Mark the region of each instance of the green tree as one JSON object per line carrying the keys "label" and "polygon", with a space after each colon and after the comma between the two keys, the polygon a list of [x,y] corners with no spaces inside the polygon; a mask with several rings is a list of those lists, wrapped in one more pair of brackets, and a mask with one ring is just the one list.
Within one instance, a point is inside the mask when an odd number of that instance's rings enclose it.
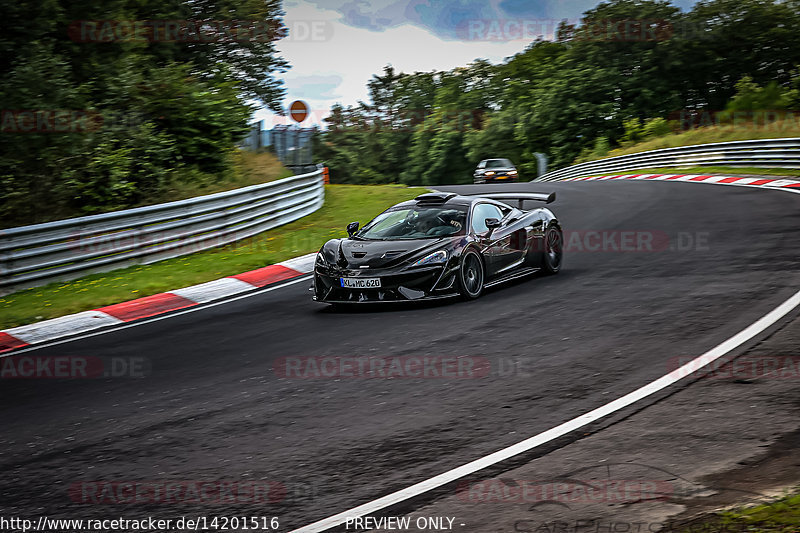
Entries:
{"label": "green tree", "polygon": [[[75,21],[220,20],[260,22],[274,29],[273,38],[282,35],[280,3],[276,0],[202,0],[198,1],[112,0],[100,3],[83,0],[23,0],[3,4],[4,31],[0,37],[0,98],[3,102],[3,132],[0,136],[0,224],[6,226],[136,205],[165,189],[174,181],[202,179],[212,181],[231,171],[229,155],[245,133],[252,107],[248,100],[258,100],[277,110],[284,92],[274,74],[289,67],[276,53],[274,39],[229,38],[220,42],[174,42],[121,39],[111,42],[86,42]],[[83,113],[99,118],[91,128],[78,128],[72,133],[21,132],[12,109],[43,117],[59,112]]]}
{"label": "green tree", "polygon": [[[473,164],[486,157],[509,157],[527,177],[536,173],[535,151],[547,154],[553,168],[570,164],[577,158],[604,156],[612,147],[670,133],[669,117],[682,110],[721,109],[735,96],[730,106],[759,106],[768,110],[800,106],[800,80],[794,70],[800,63],[800,0],[702,0],[686,13],[665,0],[610,0],[585,12],[578,24],[561,23],[555,41],[534,41],[524,50],[496,66],[482,60],[445,72],[401,74],[388,67],[370,82],[372,100],[367,115],[389,123],[392,134],[377,138],[348,136],[346,145],[323,133],[328,141],[351,154],[350,161],[357,161],[359,152],[389,182],[399,176],[406,183],[422,184],[455,183],[469,180]],[[736,82],[747,75],[754,85],[737,92]],[[469,113],[472,119],[454,128],[454,117]],[[413,126],[413,135],[402,135],[397,131],[404,123]],[[403,119],[403,110],[418,109],[412,121]],[[390,162],[381,168],[375,161]]]}

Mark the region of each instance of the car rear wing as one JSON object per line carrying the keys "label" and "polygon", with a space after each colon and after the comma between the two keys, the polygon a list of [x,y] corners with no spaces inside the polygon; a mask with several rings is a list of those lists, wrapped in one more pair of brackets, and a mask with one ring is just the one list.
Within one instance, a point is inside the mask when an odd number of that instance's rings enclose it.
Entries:
{"label": "car rear wing", "polygon": [[471,194],[471,196],[478,196],[498,200],[517,200],[519,209],[523,209],[523,202],[526,200],[542,201],[548,204],[554,202],[556,198],[556,192],[546,193],[528,193],[520,192],[516,193],[512,192],[506,193],[479,193]]}

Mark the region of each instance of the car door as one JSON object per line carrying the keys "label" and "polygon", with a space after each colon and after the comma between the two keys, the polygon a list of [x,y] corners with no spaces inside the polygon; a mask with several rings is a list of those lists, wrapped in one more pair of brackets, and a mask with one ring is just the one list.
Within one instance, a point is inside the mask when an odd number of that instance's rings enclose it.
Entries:
{"label": "car door", "polygon": [[505,213],[497,205],[486,202],[481,202],[473,206],[471,221],[471,230],[478,239],[482,246],[487,268],[487,275],[492,276],[513,265],[522,258],[523,250],[520,241],[524,242],[524,236],[521,240],[516,232],[504,224],[490,232],[486,225],[485,220],[489,218],[495,218],[501,221],[505,219]]}

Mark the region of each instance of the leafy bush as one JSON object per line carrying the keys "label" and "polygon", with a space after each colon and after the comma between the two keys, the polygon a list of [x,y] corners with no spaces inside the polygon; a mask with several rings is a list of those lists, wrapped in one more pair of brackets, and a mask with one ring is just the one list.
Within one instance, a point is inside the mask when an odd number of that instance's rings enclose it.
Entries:
{"label": "leafy bush", "polygon": [[646,120],[643,127],[643,138],[648,139],[669,134],[672,129],[667,119],[658,117]]}

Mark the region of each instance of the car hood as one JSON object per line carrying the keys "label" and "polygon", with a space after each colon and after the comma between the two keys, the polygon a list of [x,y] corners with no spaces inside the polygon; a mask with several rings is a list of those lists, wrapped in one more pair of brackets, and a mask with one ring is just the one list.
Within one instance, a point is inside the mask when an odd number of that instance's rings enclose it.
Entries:
{"label": "car hood", "polygon": [[376,268],[388,268],[402,265],[410,260],[426,253],[431,253],[443,248],[448,248],[451,243],[456,242],[463,237],[443,237],[434,239],[404,240],[383,241],[348,239],[335,239],[327,242],[321,251],[330,264],[335,264],[343,268],[359,268],[363,267]]}

